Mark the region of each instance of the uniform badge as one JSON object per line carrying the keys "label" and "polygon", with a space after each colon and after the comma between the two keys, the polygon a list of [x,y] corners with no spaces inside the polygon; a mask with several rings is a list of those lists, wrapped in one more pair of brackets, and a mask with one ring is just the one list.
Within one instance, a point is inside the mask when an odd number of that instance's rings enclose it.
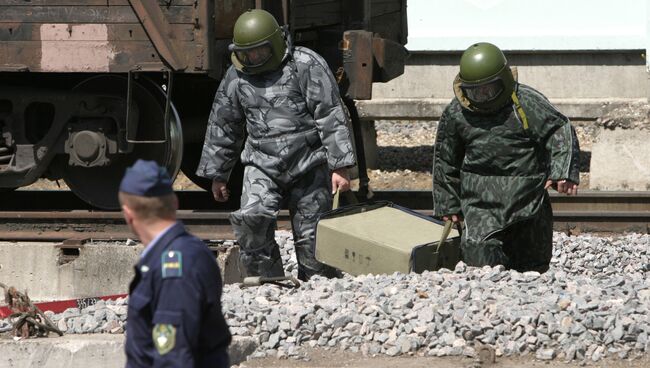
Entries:
{"label": "uniform badge", "polygon": [[182,255],[180,251],[169,251],[163,253],[161,257],[162,273],[162,277],[163,279],[167,278],[182,277]]}
{"label": "uniform badge", "polygon": [[156,324],[152,331],[152,335],[154,344],[157,350],[160,355],[164,355],[171,351],[175,345],[175,341],[176,329],[173,325],[169,324]]}

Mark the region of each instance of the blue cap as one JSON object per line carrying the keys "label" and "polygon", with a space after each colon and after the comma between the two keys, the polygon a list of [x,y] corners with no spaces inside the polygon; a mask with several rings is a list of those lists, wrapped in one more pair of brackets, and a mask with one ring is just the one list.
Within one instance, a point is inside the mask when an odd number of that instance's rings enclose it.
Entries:
{"label": "blue cap", "polygon": [[166,169],[160,166],[154,161],[142,160],[138,159],[135,164],[127,169],[120,185],[119,191],[122,192],[140,196],[151,197],[163,196],[173,192],[172,181]]}

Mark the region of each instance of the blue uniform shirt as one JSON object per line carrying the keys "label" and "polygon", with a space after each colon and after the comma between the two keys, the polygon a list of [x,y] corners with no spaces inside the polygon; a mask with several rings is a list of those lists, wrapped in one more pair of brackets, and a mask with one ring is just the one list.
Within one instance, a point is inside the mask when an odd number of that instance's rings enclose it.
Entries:
{"label": "blue uniform shirt", "polygon": [[134,280],[130,283],[125,351],[126,350],[128,368],[147,367],[229,367],[227,347],[232,339],[221,310],[222,279],[214,256],[202,241],[189,234],[181,223],[177,223],[170,228],[153,244],[147,250],[136,266]]}

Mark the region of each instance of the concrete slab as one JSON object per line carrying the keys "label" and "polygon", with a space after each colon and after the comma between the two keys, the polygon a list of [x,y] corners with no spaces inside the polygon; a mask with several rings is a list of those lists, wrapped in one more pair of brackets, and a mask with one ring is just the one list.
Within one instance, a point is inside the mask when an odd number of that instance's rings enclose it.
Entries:
{"label": "concrete slab", "polygon": [[[100,335],[66,335],[62,337],[54,337],[16,341],[6,338],[0,338],[0,368],[71,368],[75,367],[84,368],[103,368],[124,367],[126,361],[124,353],[124,335],[98,334]],[[230,359],[232,364],[239,364],[259,346],[252,338],[235,338],[229,348]]]}
{"label": "concrete slab", "polygon": [[224,284],[241,283],[246,276],[246,273],[244,267],[240,266],[239,257],[239,246],[231,246],[229,247],[220,247],[218,250],[217,261],[220,268],[222,279]]}
{"label": "concrete slab", "polygon": [[[529,85],[543,93],[550,99],[604,99],[617,98],[628,99],[647,98],[649,94],[649,82],[642,50],[614,50],[610,51],[599,50],[593,51],[510,52],[505,52],[510,65],[517,67],[520,82]],[[453,96],[452,83],[459,70],[458,65],[462,52],[453,51],[449,52],[414,52],[410,54],[403,75],[387,83],[373,83],[372,98],[433,98],[450,100]]]}
{"label": "concrete slab", "polygon": [[597,138],[592,147],[590,173],[590,189],[603,190],[628,190],[641,191],[650,190],[650,144],[650,130],[601,129]]}
{"label": "concrete slab", "polygon": [[[129,284],[133,276],[133,269],[143,248],[141,244],[129,246],[123,244],[103,243],[91,243],[78,246],[67,246],[63,248],[53,243],[22,243],[0,242],[0,281],[21,290],[27,290],[32,301],[46,301],[75,299],[127,293]],[[222,278],[225,283],[240,283],[245,275],[239,265],[239,253],[237,247],[219,247],[217,260],[222,272]]]}
{"label": "concrete slab", "polygon": [[[361,120],[438,120],[447,105],[451,101],[452,97],[444,98],[374,98],[370,100],[355,101]],[[569,98],[563,99],[551,98],[550,100],[558,110],[571,119],[576,120],[594,120],[600,117],[608,111],[630,104],[647,102],[646,98],[609,98],[595,99],[585,98],[581,99]]]}
{"label": "concrete slab", "polygon": [[0,242],[0,279],[6,284],[28,292],[31,299],[37,301],[62,300],[106,295],[123,294],[128,292],[128,285],[133,276],[133,266],[137,260],[143,246],[130,246],[110,244],[88,244],[75,247],[61,248],[51,243],[14,243]]}
{"label": "concrete slab", "polygon": [[91,367],[104,368],[124,367],[125,363],[124,349],[123,345],[124,335],[67,335],[66,336],[16,341],[6,339],[0,341],[0,368],[30,368],[34,367],[53,368]]}

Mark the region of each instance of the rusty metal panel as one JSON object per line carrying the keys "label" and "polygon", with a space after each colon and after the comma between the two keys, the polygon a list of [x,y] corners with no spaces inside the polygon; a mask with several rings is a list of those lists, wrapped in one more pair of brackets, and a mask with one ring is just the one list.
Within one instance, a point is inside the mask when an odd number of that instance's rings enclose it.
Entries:
{"label": "rusty metal panel", "polygon": [[354,99],[363,100],[372,99],[372,82],[386,82],[404,73],[404,64],[407,54],[406,49],[400,43],[378,37],[367,31],[344,31],[341,47],[343,54],[343,64],[349,84],[347,91],[347,96]]}
{"label": "rusty metal panel", "polygon": [[349,86],[347,90],[347,96],[353,99],[371,99],[372,95],[373,61],[373,56],[372,52],[373,48],[372,33],[365,31],[346,31],[343,35],[343,40],[341,44],[341,49],[343,57],[343,66],[349,82]]}
{"label": "rusty metal panel", "polygon": [[[111,23],[135,23],[140,21],[130,6],[29,6],[4,6],[0,7],[1,11],[0,23],[15,23],[19,22],[32,23],[100,23],[108,24]],[[193,24],[195,21],[194,12],[194,8],[189,6],[172,6],[168,7],[158,7],[170,23]]]}
{"label": "rusty metal panel", "polygon": [[374,82],[387,82],[403,74],[404,72],[404,65],[408,54],[403,45],[394,41],[388,39],[377,37],[373,37],[372,51],[375,64],[373,79]]}
{"label": "rusty metal panel", "polygon": [[[66,72],[126,72],[141,64],[162,62],[161,55],[176,71],[192,64],[186,71],[195,72],[205,72],[210,66],[212,56],[210,37],[212,30],[212,0],[154,0],[138,1],[157,14],[153,18],[150,14],[145,21],[157,25],[146,31],[128,0],[34,0],[27,2],[20,0],[0,0],[0,71]],[[199,9],[205,12],[199,18]]]}
{"label": "rusty metal panel", "polygon": [[195,28],[196,41],[194,49],[194,62],[193,69],[199,71],[210,71],[216,67],[213,52],[215,47],[214,42],[214,30],[215,26],[214,21],[214,13],[215,9],[214,5],[215,1],[209,1],[205,0],[198,3],[197,11],[198,11]]}
{"label": "rusty metal panel", "polygon": [[186,52],[175,38],[175,34],[172,31],[167,18],[159,5],[146,0],[129,0],[136,14],[162,59],[175,71],[183,70],[187,68],[187,60],[185,60]]}
{"label": "rusty metal panel", "polygon": [[[38,72],[127,72],[137,65],[152,62],[161,62],[158,53],[150,41],[112,42],[100,38],[92,40],[61,40],[0,42],[0,70],[6,65],[25,65],[29,71]],[[87,25],[96,27],[86,27],[103,38],[108,32],[102,29],[101,25]],[[188,48],[194,44],[188,42],[184,48]]]}
{"label": "rusty metal panel", "polygon": [[336,25],[342,24],[343,20],[343,7],[340,0],[292,0],[290,15],[292,29],[296,30]]}
{"label": "rusty metal panel", "polygon": [[[41,35],[41,26],[44,24],[34,23],[0,23],[0,41],[37,41],[44,40],[53,41],[52,36],[45,35],[43,38]],[[125,24],[107,24],[107,41],[149,41],[149,38],[141,24],[137,23]],[[194,26],[187,24],[172,24],[171,31],[177,40],[182,41],[194,41]],[[78,32],[83,28],[76,28],[76,25],[70,25],[65,27],[68,33],[68,38],[73,39],[73,32]],[[76,40],[80,38],[75,36]]]}
{"label": "rusty metal panel", "polygon": [[404,45],[407,41],[406,8],[406,0],[370,0],[369,9],[366,10],[366,15],[368,15],[370,20],[365,29],[378,34],[382,37]]}
{"label": "rusty metal panel", "polygon": [[[16,6],[96,6],[129,5],[129,0],[0,0],[0,6],[7,6],[11,5]],[[169,6],[173,4],[175,6],[193,6],[197,0],[155,0],[160,6]]]}
{"label": "rusty metal panel", "polygon": [[254,0],[224,0],[222,1],[215,1],[215,38],[220,39],[231,39],[233,35],[233,27],[236,20],[241,14],[247,10],[255,7],[255,3]]}

